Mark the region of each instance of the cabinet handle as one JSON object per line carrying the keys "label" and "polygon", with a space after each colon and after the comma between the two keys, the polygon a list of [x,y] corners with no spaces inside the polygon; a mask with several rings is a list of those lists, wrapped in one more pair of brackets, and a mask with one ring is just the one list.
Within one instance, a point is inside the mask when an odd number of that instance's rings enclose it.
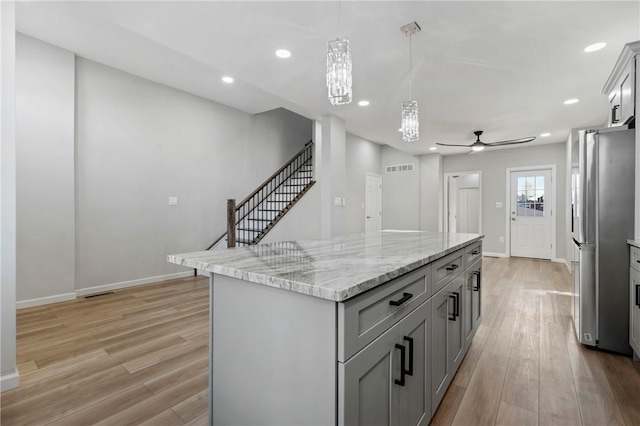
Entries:
{"label": "cabinet handle", "polygon": [[612,109],[612,123],[616,123],[619,122],[618,113],[618,108],[621,106],[619,105],[614,105]]}
{"label": "cabinet handle", "polygon": [[446,267],[447,272],[448,271],[452,271],[458,268],[460,266],[456,264],[451,264],[451,265]]}
{"label": "cabinet handle", "polygon": [[454,295],[449,295],[449,299],[453,299],[454,309],[453,313],[452,314],[448,313],[448,315],[452,315],[448,317],[449,320],[456,321],[456,296]]}
{"label": "cabinet handle", "polygon": [[460,315],[460,294],[457,292],[452,293],[454,294],[455,297],[454,314],[457,317],[461,316]]}
{"label": "cabinet handle", "polygon": [[635,305],[639,307],[640,307],[640,285],[636,285],[635,287],[636,293],[636,298]]}
{"label": "cabinet handle", "polygon": [[473,287],[473,291],[480,291],[481,287],[481,271],[477,270],[479,271],[473,271],[472,274],[476,276],[476,287]]}
{"label": "cabinet handle", "polygon": [[405,335],[403,339],[409,343],[409,368],[405,371],[407,375],[412,376],[413,374],[414,354],[413,350],[414,348],[414,339],[410,337],[406,336]]}
{"label": "cabinet handle", "polygon": [[469,253],[472,255],[476,255],[480,253],[479,250],[475,249],[477,250],[475,250]]}
{"label": "cabinet handle", "polygon": [[395,349],[400,349],[400,353],[401,365],[400,367],[401,377],[400,379],[395,379],[395,384],[397,384],[401,386],[405,386],[405,373],[406,375],[405,366],[405,360],[406,350],[405,346],[404,346],[400,344],[395,344]]}
{"label": "cabinet handle", "polygon": [[392,300],[388,303],[392,306],[399,306],[403,304],[413,297],[413,294],[405,292],[404,292],[402,298],[396,301]]}

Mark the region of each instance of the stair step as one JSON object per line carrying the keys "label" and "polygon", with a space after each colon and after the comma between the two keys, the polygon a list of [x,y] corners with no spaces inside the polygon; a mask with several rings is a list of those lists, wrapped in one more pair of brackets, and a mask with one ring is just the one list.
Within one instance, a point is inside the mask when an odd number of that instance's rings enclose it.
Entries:
{"label": "stair step", "polygon": [[242,228],[237,228],[237,231],[249,232],[258,233],[262,232],[264,230],[260,229],[256,229]]}
{"label": "stair step", "polygon": [[250,221],[254,221],[269,222],[273,221],[273,219],[269,219],[255,218],[247,218],[246,220]]}
{"label": "stair step", "polygon": [[258,209],[258,211],[265,212],[280,212],[283,210],[275,209]]}
{"label": "stair step", "polygon": [[246,244],[247,245],[251,245],[253,241],[253,240],[236,239],[236,243]]}

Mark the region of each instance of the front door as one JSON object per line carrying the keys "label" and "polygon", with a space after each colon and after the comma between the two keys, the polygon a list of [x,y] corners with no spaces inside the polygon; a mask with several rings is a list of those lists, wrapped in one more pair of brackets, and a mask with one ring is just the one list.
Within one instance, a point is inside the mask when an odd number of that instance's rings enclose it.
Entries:
{"label": "front door", "polygon": [[366,176],[365,208],[365,232],[380,231],[381,229],[381,210],[382,206],[381,202],[382,194],[382,176],[369,173]]}
{"label": "front door", "polygon": [[552,175],[551,169],[516,171],[511,172],[510,195],[510,234],[511,256],[547,259],[552,259],[552,183],[551,179]]}

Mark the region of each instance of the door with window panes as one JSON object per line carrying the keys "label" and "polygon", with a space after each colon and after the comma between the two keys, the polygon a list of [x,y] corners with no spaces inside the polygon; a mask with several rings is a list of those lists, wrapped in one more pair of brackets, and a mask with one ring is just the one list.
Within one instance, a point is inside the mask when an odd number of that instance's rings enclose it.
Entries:
{"label": "door with window panes", "polygon": [[511,256],[546,259],[552,259],[552,208],[551,204],[552,196],[552,184],[551,179],[552,173],[550,169],[511,172],[510,195],[510,246]]}

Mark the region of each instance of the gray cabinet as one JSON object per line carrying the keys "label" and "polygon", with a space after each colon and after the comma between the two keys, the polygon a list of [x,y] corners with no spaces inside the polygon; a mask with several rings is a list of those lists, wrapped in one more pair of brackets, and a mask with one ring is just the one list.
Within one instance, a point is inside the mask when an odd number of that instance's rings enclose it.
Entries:
{"label": "gray cabinet", "polygon": [[432,401],[433,413],[436,410],[466,352],[464,329],[465,315],[463,311],[464,301],[465,273],[454,279],[435,295],[432,300],[432,314],[431,321],[432,333],[431,356],[432,391]]}
{"label": "gray cabinet", "polygon": [[467,350],[481,322],[481,284],[482,272],[481,261],[478,260],[472,265],[468,267],[465,273],[465,281],[463,302],[464,302],[463,314],[465,345]]}
{"label": "gray cabinet", "polygon": [[640,249],[631,245],[630,255],[630,311],[630,330],[629,341],[630,345],[637,356],[640,356]]}
{"label": "gray cabinet", "polygon": [[431,341],[429,321],[431,312],[431,302],[427,301],[388,330],[344,364],[340,363],[338,370],[340,388],[344,389],[339,406],[339,424],[351,425],[427,425],[431,417],[428,357],[429,342]]}
{"label": "gray cabinet", "polygon": [[640,42],[636,42],[625,45],[609,77],[606,82],[602,92],[607,95],[610,105],[610,110],[608,124],[610,126],[617,126],[629,123],[635,115],[636,104],[637,94],[636,96],[637,84],[636,79],[638,55],[640,52]]}

